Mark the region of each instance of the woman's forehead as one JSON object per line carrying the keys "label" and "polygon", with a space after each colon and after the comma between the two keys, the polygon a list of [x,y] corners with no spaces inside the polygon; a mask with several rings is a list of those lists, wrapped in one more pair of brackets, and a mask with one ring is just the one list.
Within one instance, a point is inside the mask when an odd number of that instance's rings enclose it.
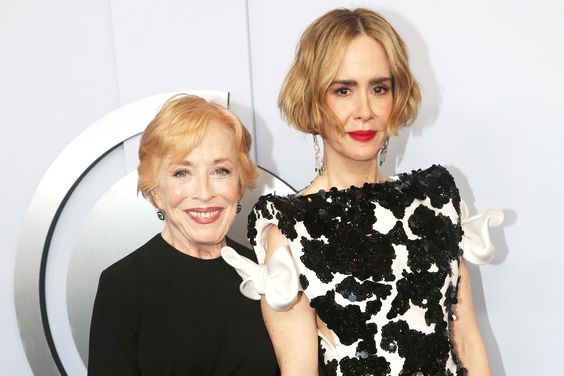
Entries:
{"label": "woman's forehead", "polygon": [[213,123],[211,121],[199,143],[189,150],[183,150],[179,148],[173,151],[168,159],[169,164],[195,165],[198,164],[215,164],[223,162],[230,162],[235,163],[237,152],[234,140],[234,131],[230,126],[221,122]]}

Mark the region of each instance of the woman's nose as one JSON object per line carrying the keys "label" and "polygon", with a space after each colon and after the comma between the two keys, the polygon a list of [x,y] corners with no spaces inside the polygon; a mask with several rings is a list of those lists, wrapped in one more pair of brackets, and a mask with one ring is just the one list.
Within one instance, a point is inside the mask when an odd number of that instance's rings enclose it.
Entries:
{"label": "woman's nose", "polygon": [[214,196],[213,191],[212,185],[210,183],[208,178],[204,177],[199,179],[195,186],[195,190],[193,194],[194,199],[197,199],[203,201],[208,201]]}
{"label": "woman's nose", "polygon": [[355,118],[362,121],[366,121],[370,120],[374,117],[374,113],[371,106],[370,99],[369,95],[365,94],[362,94],[357,97],[356,104],[355,114]]}

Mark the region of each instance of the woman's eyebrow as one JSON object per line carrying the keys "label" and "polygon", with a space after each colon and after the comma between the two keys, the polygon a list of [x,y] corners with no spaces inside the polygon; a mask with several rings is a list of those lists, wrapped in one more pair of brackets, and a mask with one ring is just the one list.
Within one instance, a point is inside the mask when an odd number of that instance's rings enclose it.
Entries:
{"label": "woman's eyebrow", "polygon": [[193,163],[189,161],[185,160],[181,160],[183,161],[173,162],[175,163],[170,163],[170,167],[181,166],[185,166],[189,167],[193,166]]}
{"label": "woman's eyebrow", "polygon": [[227,158],[219,158],[214,160],[213,163],[215,164],[227,162],[233,163],[233,161],[231,159],[226,157]]}
{"label": "woman's eyebrow", "polygon": [[380,84],[387,81],[392,81],[392,77],[381,77],[379,78],[375,78],[371,79],[369,83],[370,85],[371,86],[375,85]]}
{"label": "woman's eyebrow", "polygon": [[[194,165],[191,161],[186,160],[182,160],[174,163],[171,163],[170,166],[172,168],[180,166],[191,167]],[[215,164],[227,162],[234,163],[231,158],[227,157],[223,157],[225,158],[218,158],[213,160],[211,164]]]}
{"label": "woman's eyebrow", "polygon": [[340,85],[349,86],[353,86],[357,85],[357,81],[355,80],[350,80],[344,79],[346,80],[336,80],[332,81],[331,85],[339,84]]}
{"label": "woman's eyebrow", "polygon": [[[346,86],[355,86],[359,84],[356,80],[344,79],[342,80],[336,80],[332,81],[331,85],[337,85],[335,84]],[[370,79],[369,84],[371,86],[379,84],[383,82],[389,81],[393,81],[391,77],[377,77],[379,78],[374,78]]]}

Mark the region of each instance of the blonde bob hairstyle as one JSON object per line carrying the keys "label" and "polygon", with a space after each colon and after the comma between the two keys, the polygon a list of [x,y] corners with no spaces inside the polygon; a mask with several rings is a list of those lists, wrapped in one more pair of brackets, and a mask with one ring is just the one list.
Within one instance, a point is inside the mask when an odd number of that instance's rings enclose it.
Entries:
{"label": "blonde bob hairstyle", "polygon": [[250,134],[237,117],[228,110],[217,104],[209,102],[200,97],[182,94],[171,98],[164,104],[158,113],[145,130],[141,140],[139,150],[138,183],[137,190],[156,207],[150,191],[157,187],[159,182],[162,164],[167,160],[173,163],[183,160],[202,140],[211,121],[217,120],[234,131],[233,145],[237,151],[240,174],[240,181],[241,195],[246,188],[255,188],[258,171],[249,154],[252,140]]}
{"label": "blonde bob hairstyle", "polygon": [[349,42],[358,35],[366,35],[373,38],[383,46],[389,59],[393,81],[393,108],[389,118],[388,131],[395,136],[399,128],[412,123],[416,118],[420,102],[420,89],[409,68],[407,47],[394,29],[382,16],[368,9],[359,8],[354,10],[346,9],[336,9],[328,12],[312,23],[304,32],[299,42],[295,59],[283,83],[278,100],[278,105],[284,118],[297,129],[306,133],[325,135],[324,126],[333,126],[339,133],[344,133],[343,126],[325,103],[325,95],[336,75],[345,50]]}

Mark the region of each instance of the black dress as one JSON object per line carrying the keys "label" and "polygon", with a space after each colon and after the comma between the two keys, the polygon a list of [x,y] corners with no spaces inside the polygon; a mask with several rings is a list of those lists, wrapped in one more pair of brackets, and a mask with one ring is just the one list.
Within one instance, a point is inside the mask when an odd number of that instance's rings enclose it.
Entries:
{"label": "black dress", "polygon": [[453,177],[440,165],[398,176],[393,181],[342,190],[333,189],[308,195],[279,196],[273,195],[262,196],[249,217],[249,237],[257,253],[259,262],[263,262],[266,247],[264,234],[270,225],[276,225],[288,240],[303,290],[320,319],[326,323],[331,332],[335,346],[319,332],[319,375],[377,375],[410,376],[465,375],[466,371],[459,362],[451,340],[452,306],[456,304],[463,232],[460,219],[460,198]]}
{"label": "black dress", "polygon": [[[205,260],[189,256],[173,248],[159,234],[137,250],[106,269],[101,275],[94,306],[90,334],[88,372],[89,376],[170,375],[218,376],[223,375],[259,376],[278,375],[278,370],[272,345],[262,319],[259,302],[246,299],[238,290],[239,278],[236,272],[221,258]],[[246,257],[255,258],[250,250],[229,242],[230,246]]]}

